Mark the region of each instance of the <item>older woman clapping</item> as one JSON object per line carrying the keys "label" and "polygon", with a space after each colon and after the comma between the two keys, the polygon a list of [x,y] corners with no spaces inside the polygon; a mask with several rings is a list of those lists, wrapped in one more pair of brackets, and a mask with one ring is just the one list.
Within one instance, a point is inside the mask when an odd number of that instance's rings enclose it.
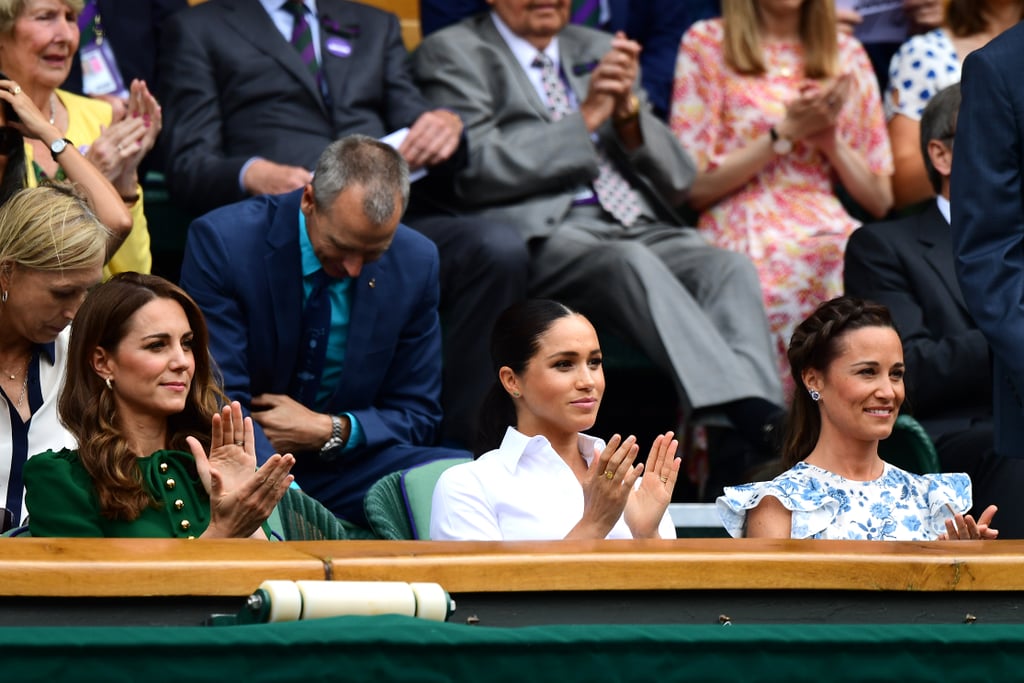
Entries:
{"label": "older woman clapping", "polygon": [[72,177],[66,165],[70,148],[78,146],[112,184],[132,215],[133,227],[126,241],[108,263],[111,272],[130,270],[145,272],[150,268],[149,238],[137,176],[138,164],[155,143],[161,127],[160,108],[142,81],[132,82],[127,115],[122,121],[112,122],[112,108],[105,102],[79,96],[57,89],[66,78],[79,42],[77,15],[82,6],[81,0],[0,0],[0,70],[8,77],[0,81],[0,99],[12,105],[16,113],[21,113],[28,99],[47,121],[51,130],[35,130],[26,145],[26,184],[35,185],[42,179]]}

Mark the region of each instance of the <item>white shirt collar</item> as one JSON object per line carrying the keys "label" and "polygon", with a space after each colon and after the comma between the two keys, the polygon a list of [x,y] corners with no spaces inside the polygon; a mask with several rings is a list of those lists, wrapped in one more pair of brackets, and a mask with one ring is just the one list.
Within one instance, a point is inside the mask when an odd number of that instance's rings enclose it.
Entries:
{"label": "white shirt collar", "polygon": [[[508,427],[498,451],[509,457],[502,459],[509,471],[514,472],[521,460],[545,450],[553,450],[549,440],[542,435],[530,437],[520,432],[513,427]],[[578,436],[578,446],[580,453],[589,466],[594,456],[595,450],[600,451],[604,449],[606,444],[602,439],[581,433]]]}
{"label": "white shirt collar", "polygon": [[939,194],[936,199],[936,202],[939,210],[945,219],[947,224],[951,224],[951,208],[950,201]]}
{"label": "white shirt collar", "polygon": [[[539,50],[537,48],[521,37],[515,34],[501,19],[493,10],[491,16],[496,28],[525,72],[529,74],[537,70],[531,66]],[[556,35],[542,52],[551,59],[556,70],[560,69],[560,62],[558,46],[558,39]]]}

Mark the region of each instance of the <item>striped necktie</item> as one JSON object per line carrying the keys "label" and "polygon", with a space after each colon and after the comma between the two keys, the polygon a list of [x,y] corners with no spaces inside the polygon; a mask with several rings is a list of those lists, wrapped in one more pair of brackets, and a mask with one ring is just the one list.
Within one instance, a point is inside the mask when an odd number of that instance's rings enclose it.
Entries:
{"label": "striped necktie", "polygon": [[[625,178],[616,170],[611,161],[601,148],[597,146],[599,175],[593,182],[593,189],[602,208],[623,225],[632,226],[643,213],[643,201]],[[545,53],[538,53],[531,65],[541,70],[541,81],[551,118],[556,121],[573,111],[566,87],[552,61]]]}
{"label": "striped necktie", "polygon": [[593,27],[598,27],[600,15],[600,0],[572,0],[571,5],[571,23]]}
{"label": "striped necktie", "polygon": [[306,16],[307,8],[301,0],[287,0],[282,7],[293,15],[294,21],[291,43],[299,53],[302,60],[313,77],[319,85],[320,79],[320,71],[316,56],[315,48],[313,44],[312,32]]}

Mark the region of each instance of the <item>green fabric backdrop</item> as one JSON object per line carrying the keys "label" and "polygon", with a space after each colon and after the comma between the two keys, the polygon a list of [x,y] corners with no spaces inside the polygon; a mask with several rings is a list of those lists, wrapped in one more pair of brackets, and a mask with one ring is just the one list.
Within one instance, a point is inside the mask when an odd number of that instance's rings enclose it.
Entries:
{"label": "green fabric backdrop", "polygon": [[713,681],[944,681],[1019,680],[1024,676],[1024,625],[967,625],[589,626],[532,627],[511,629],[428,622],[405,617],[345,617],[281,624],[222,627],[53,627],[0,629],[0,678],[4,681],[240,681],[485,681]]}

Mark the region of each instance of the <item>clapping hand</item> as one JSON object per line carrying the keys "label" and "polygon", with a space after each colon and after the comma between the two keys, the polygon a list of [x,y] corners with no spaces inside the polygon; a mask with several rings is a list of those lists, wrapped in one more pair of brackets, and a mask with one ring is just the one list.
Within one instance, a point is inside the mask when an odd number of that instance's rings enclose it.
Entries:
{"label": "clapping hand", "polygon": [[622,514],[636,480],[643,471],[644,465],[632,466],[638,452],[635,436],[629,436],[624,441],[620,435],[614,434],[602,452],[596,453],[586,472],[580,479],[583,490],[584,508],[582,518],[566,538],[605,538]]}
{"label": "clapping hand", "polygon": [[286,492],[294,478],[289,472],[295,461],[294,456],[275,454],[259,469],[255,470],[256,461],[254,432],[251,418],[242,416],[240,404],[236,401],[212,417],[210,452],[208,457],[198,439],[190,436],[187,441],[196,463],[200,479],[210,496],[211,522],[203,536],[229,538],[259,536],[260,527]]}
{"label": "clapping hand", "polygon": [[647,459],[645,475],[642,479],[638,488],[632,490],[625,507],[625,520],[634,538],[657,538],[659,526],[671,499],[681,463],[681,459],[676,456],[678,441],[673,438],[673,432],[669,431],[656,437]]}
{"label": "clapping hand", "polygon": [[973,540],[996,539],[999,531],[989,526],[991,521],[998,509],[995,505],[989,505],[979,517],[977,523],[972,516],[953,512],[953,517],[945,522],[947,532],[939,537],[939,540]]}
{"label": "clapping hand", "polygon": [[101,133],[93,142],[85,156],[107,177],[122,196],[127,197],[135,194],[138,181],[138,166],[154,145],[162,127],[162,111],[156,100],[148,90],[144,81],[136,80],[132,81],[126,117],[101,129]]}

